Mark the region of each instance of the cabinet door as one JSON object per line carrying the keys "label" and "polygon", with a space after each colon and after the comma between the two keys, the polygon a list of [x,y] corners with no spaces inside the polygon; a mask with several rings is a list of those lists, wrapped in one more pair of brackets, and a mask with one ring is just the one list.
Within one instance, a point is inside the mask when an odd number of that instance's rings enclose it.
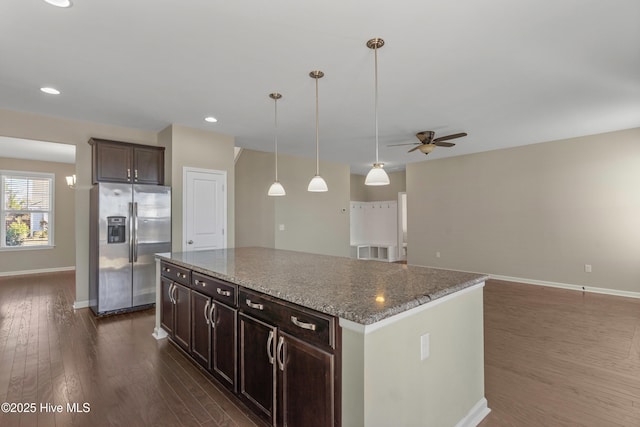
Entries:
{"label": "cabinet door", "polygon": [[132,182],[132,151],[129,145],[113,142],[99,141],[101,142],[94,141],[92,152],[93,162],[93,183],[100,181],[128,183]]}
{"label": "cabinet door", "polygon": [[212,336],[212,371],[222,382],[227,384],[235,393],[236,390],[237,366],[237,343],[236,338],[237,314],[237,310],[220,303],[214,301]]}
{"label": "cabinet door", "polygon": [[239,392],[241,397],[259,414],[273,424],[275,412],[275,382],[276,366],[274,360],[277,328],[273,326],[240,313],[238,317],[240,323],[239,328],[239,347],[240,351],[239,364]]}
{"label": "cabinet door", "polygon": [[197,362],[207,369],[210,369],[211,338],[210,327],[210,322],[209,318],[211,306],[211,298],[198,292],[191,291],[191,355]]}
{"label": "cabinet door", "polygon": [[174,340],[188,352],[190,349],[191,327],[190,292],[189,288],[174,282],[175,291],[173,295],[175,301],[174,305],[175,309],[174,313],[175,317],[174,322]]}
{"label": "cabinet door", "polygon": [[161,148],[150,148],[137,146],[133,148],[133,183],[163,185],[164,183],[164,150]]}
{"label": "cabinet door", "polygon": [[170,296],[170,292],[172,291],[172,281],[164,277],[161,277],[161,325],[163,329],[167,332],[169,336],[173,336],[174,332],[174,306]]}
{"label": "cabinet door", "polygon": [[322,427],[335,425],[334,373],[335,367],[334,355],[285,333],[279,332],[277,351],[278,375],[278,426],[301,426],[310,427],[315,426]]}

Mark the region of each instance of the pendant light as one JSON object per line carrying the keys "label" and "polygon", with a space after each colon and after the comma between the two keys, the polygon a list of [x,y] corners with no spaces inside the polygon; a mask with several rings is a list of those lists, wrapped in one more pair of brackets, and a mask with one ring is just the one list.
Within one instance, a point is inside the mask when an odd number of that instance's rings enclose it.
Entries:
{"label": "pendant light", "polygon": [[275,110],[275,121],[275,163],[275,180],[268,190],[268,196],[285,196],[286,194],[284,188],[281,184],[278,179],[278,126],[277,103],[278,99],[282,99],[282,94],[275,92],[270,94],[269,93],[269,97],[274,100]]}
{"label": "pendant light", "polygon": [[378,67],[377,50],[384,45],[384,40],[380,38],[373,38],[366,43],[367,47],[374,50],[375,64],[374,74],[375,90],[375,147],[376,159],[371,170],[368,173],[365,179],[365,185],[375,186],[390,185],[390,180],[385,170],[383,169],[384,163],[379,162],[378,153],[379,149],[378,136]]}
{"label": "pendant light", "polygon": [[311,180],[308,186],[308,192],[327,192],[328,188],[326,183],[324,179],[320,176],[319,171],[319,130],[318,107],[318,79],[322,78],[325,74],[321,71],[313,71],[308,75],[316,80],[315,86],[316,84],[316,174]]}

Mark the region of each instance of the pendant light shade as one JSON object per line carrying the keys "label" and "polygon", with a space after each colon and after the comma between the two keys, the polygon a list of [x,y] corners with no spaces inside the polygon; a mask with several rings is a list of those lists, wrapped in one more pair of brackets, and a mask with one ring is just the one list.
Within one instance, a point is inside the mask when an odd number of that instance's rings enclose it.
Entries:
{"label": "pendant light shade", "polygon": [[311,180],[308,186],[308,192],[327,192],[328,188],[326,183],[324,179],[320,176],[319,169],[319,125],[318,102],[318,80],[324,76],[324,73],[321,71],[313,71],[309,73],[310,77],[315,79],[316,93],[316,163],[316,174]]}
{"label": "pendant light shade", "polygon": [[274,136],[275,144],[275,181],[270,187],[268,191],[268,196],[285,196],[286,194],[284,187],[281,184],[278,179],[278,124],[277,103],[278,99],[282,98],[282,94],[273,92],[273,93],[269,94],[269,97],[274,100],[275,111],[274,115],[275,131],[275,138]]}
{"label": "pendant light shade", "polygon": [[373,167],[368,173],[365,180],[365,184],[371,186],[376,186],[389,185],[390,181],[389,177],[386,172],[383,168],[383,164],[379,163],[374,163]]}
{"label": "pendant light shade", "polygon": [[379,149],[378,136],[378,69],[377,50],[384,45],[384,40],[380,38],[375,38],[367,41],[367,47],[374,50],[374,55],[375,59],[374,66],[374,77],[375,99],[375,148],[376,160],[372,168],[367,175],[365,179],[365,185],[375,186],[390,185],[390,180],[385,170],[383,169],[384,163],[379,162],[378,153]]}
{"label": "pendant light shade", "polygon": [[285,190],[281,183],[277,181],[275,181],[270,187],[268,191],[268,196],[285,196],[286,194]]}

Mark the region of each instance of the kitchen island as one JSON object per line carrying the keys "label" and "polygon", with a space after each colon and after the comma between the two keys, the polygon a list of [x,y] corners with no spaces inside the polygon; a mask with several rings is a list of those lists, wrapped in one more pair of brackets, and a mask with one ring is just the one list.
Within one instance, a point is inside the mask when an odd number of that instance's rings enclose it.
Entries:
{"label": "kitchen island", "polygon": [[[479,274],[262,248],[238,248],[232,249],[157,254],[157,307],[164,307],[161,262],[187,270],[195,277],[209,277],[238,287],[240,297],[238,317],[244,316],[242,304],[253,307],[260,298],[286,308],[290,305],[296,313],[314,315],[331,327],[334,318],[336,332],[329,331],[320,353],[330,358],[331,372],[336,374],[336,424],[344,426],[474,426],[489,412],[484,395],[483,322],[482,292],[486,276]],[[161,310],[157,310],[155,335],[158,339],[168,336],[162,326]],[[280,354],[280,342],[275,353],[270,353],[270,341],[265,352],[279,363],[284,361]],[[315,326],[290,316],[300,327],[315,330]],[[288,335],[274,327],[269,338],[275,342],[273,333]],[[271,422],[280,424],[275,415]],[[175,299],[174,289],[169,298]],[[254,295],[253,302],[246,295]]]}

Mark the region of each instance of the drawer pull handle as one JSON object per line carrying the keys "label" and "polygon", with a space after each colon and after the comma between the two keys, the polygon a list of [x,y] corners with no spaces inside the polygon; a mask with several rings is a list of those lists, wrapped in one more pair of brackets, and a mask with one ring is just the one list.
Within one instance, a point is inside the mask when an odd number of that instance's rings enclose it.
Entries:
{"label": "drawer pull handle", "polygon": [[263,310],[264,308],[263,304],[256,303],[252,303],[250,299],[246,299],[246,302],[247,306],[254,309]]}
{"label": "drawer pull handle", "polygon": [[195,285],[202,285],[202,287],[206,287],[206,282],[202,281],[200,281],[196,279],[195,281]]}
{"label": "drawer pull handle", "polygon": [[316,325],[312,323],[300,322],[296,316],[291,316],[291,320],[293,324],[301,328],[306,329],[313,331],[315,331],[317,326]]}
{"label": "drawer pull handle", "polygon": [[229,297],[231,296],[231,292],[227,290],[222,290],[221,288],[217,288],[217,293],[220,295],[224,296]]}
{"label": "drawer pull handle", "polygon": [[186,274],[182,274],[179,272],[176,273],[176,274],[178,278],[184,278],[182,279],[186,278]]}
{"label": "drawer pull handle", "polygon": [[168,273],[169,272],[171,271],[170,268],[166,267],[165,268],[164,266],[163,271]]}

